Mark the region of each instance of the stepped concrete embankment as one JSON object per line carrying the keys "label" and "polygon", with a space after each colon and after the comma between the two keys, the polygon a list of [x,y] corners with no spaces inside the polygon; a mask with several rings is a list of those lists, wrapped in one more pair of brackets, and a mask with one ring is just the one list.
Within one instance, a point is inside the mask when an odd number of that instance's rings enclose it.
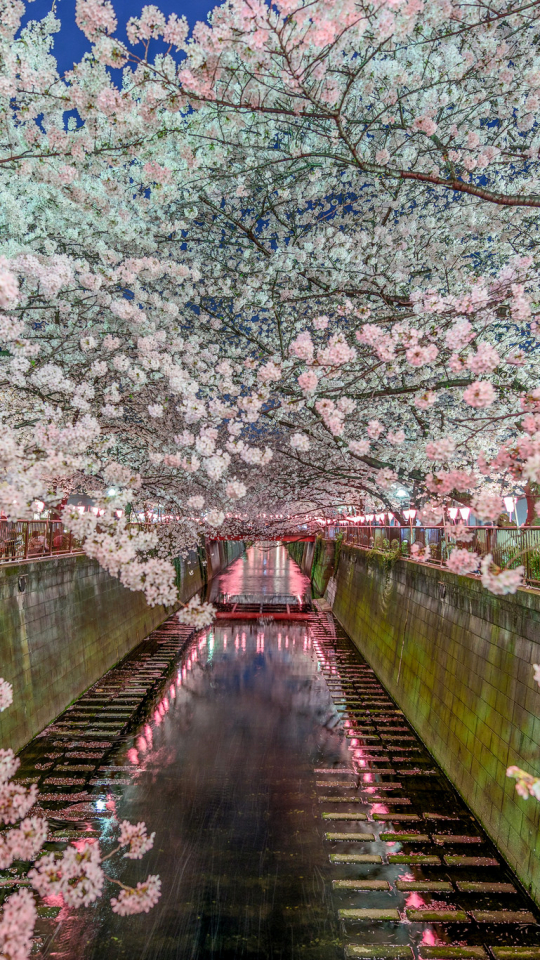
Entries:
{"label": "stepped concrete embankment", "polygon": [[[14,704],[0,715],[0,746],[18,750],[44,728],[76,698],[128,653],[173,612],[174,608],[148,606],[143,594],[130,591],[93,561],[83,555],[75,555],[0,566],[0,675],[13,684]],[[185,602],[203,587],[207,578],[216,575],[245,550],[243,542],[220,542],[209,543],[208,549],[176,561],[180,599]]]}
{"label": "stepped concrete embankment", "polygon": [[540,691],[533,678],[533,663],[540,663],[540,591],[521,588],[515,595],[498,597],[486,591],[477,578],[457,576],[444,569],[400,559],[392,565],[384,556],[343,545],[339,556],[334,614],[405,714],[431,752],[535,899],[540,903],[540,803],[516,795],[514,781],[506,778],[506,768],[514,763],[540,776]]}

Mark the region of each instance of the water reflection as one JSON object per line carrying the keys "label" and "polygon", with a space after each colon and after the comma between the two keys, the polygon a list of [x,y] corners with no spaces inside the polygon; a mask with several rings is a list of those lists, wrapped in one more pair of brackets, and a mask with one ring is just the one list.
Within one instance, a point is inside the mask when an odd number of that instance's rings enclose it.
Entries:
{"label": "water reflection", "polygon": [[[74,739],[82,720],[56,722],[58,733],[34,741],[22,756],[25,776],[41,768],[44,757],[54,757],[55,768],[40,775],[41,801],[65,840],[100,835],[106,851],[112,843],[118,819],[144,820],[157,837],[155,849],[141,862],[120,862],[118,878],[133,884],[151,872],[162,875],[163,899],[149,915],[124,919],[114,916],[106,902],[76,913],[50,901],[61,913],[44,931],[44,956],[70,960],[158,960],[260,958],[271,960],[338,960],[344,939],[350,956],[381,960],[418,960],[540,960],[540,930],[532,905],[375,675],[331,617],[313,615],[303,621],[222,620],[194,637],[177,660],[179,623],[170,621],[75,706],[73,716],[83,717],[94,697],[109,697],[103,711],[115,712],[153,677],[162,677],[130,737],[106,741],[111,720],[102,718],[103,738]],[[218,590],[239,593],[295,593],[306,588],[305,579],[281,547],[270,553],[253,547],[245,561],[237,561],[216,586]],[[93,770],[79,779],[61,780],[58,771]],[[65,765],[72,758],[87,760],[84,767]],[[48,784],[58,784],[63,793],[47,794]]]}
{"label": "water reflection", "polygon": [[[66,960],[207,958],[336,958],[342,955],[336,911],[331,898],[331,869],[316,811],[313,770],[325,753],[346,757],[346,747],[330,723],[335,711],[321,674],[310,634],[303,624],[222,623],[199,634],[180,659],[173,683],[169,681],[149,712],[149,716],[113,761],[118,767],[131,766],[129,783],[102,793],[95,812],[147,823],[149,831],[156,831],[156,848],[140,863],[122,863],[121,879],[134,882],[150,872],[162,875],[163,900],[150,914],[126,919],[116,918],[106,904],[74,914],[64,909],[57,933],[45,956]],[[254,548],[220,578],[219,588],[232,592],[257,591],[305,593],[306,579],[280,546],[271,553]]]}
{"label": "water reflection", "polygon": [[297,564],[292,561],[283,545],[270,546],[266,547],[256,544],[213,581],[210,587],[210,599],[216,599],[219,595],[236,596],[284,595],[296,597],[300,600],[309,595],[310,587],[309,578],[303,574]]}

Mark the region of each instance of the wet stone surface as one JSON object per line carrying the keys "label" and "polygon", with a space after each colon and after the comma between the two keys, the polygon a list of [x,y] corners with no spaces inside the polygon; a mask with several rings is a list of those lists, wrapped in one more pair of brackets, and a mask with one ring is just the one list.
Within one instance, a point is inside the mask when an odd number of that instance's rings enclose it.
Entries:
{"label": "wet stone surface", "polygon": [[[20,781],[39,783],[38,807],[49,819],[48,851],[99,837],[104,852],[111,848],[117,820],[145,820],[157,843],[142,862],[121,861],[115,875],[131,884],[159,872],[163,885],[161,902],[147,915],[121,919],[113,914],[106,898],[79,912],[45,901],[36,930],[35,956],[60,960],[237,960],[336,960],[345,956],[376,960],[540,960],[539,914],[386,692],[331,615],[315,614],[303,622],[218,621],[214,628],[192,635],[172,617],[21,753]],[[272,552],[253,548],[220,578],[219,591],[231,594],[263,592],[305,595],[306,580],[281,547]],[[25,882],[25,864],[0,872],[0,900]]]}

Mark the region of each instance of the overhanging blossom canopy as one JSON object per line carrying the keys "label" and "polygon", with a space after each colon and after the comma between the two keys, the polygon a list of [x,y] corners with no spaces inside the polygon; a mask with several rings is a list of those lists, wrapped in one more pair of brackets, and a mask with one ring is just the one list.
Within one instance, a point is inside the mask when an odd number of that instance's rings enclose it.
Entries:
{"label": "overhanging blossom canopy", "polygon": [[[53,54],[55,14],[19,30],[24,4],[4,0],[2,10],[0,175],[2,244],[0,290],[3,391],[1,508],[11,517],[27,514],[35,498],[60,501],[71,490],[89,491],[106,513],[70,518],[72,529],[86,536],[87,550],[131,588],[145,589],[151,602],[171,602],[175,595],[170,558],[196,541],[204,514],[208,530],[219,529],[227,512],[249,515],[344,503],[395,511],[398,481],[421,502],[461,497],[489,520],[499,516],[502,493],[527,491],[533,511],[535,486],[540,480],[540,397],[537,351],[539,152],[540,59],[537,55],[538,9],[531,4],[440,2],[310,2],[239,0],[222,4],[189,38],[186,20],[148,6],[128,24],[129,47],[115,38],[117,19],[108,0],[77,0],[77,21],[92,49],[67,75],[59,76]],[[179,520],[164,534],[133,533],[115,511],[129,504],[135,513],[158,501]]]}

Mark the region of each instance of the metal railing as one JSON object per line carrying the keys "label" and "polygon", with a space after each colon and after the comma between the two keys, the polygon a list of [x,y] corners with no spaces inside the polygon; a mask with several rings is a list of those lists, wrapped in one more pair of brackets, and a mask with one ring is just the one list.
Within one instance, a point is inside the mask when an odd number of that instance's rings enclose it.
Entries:
{"label": "metal railing", "polygon": [[474,551],[482,557],[490,553],[498,567],[514,567],[522,564],[525,568],[525,581],[540,588],[540,527],[468,527],[466,539],[457,539],[448,527],[397,526],[339,525],[326,527],[324,535],[334,540],[342,533],[344,543],[385,552],[399,552],[405,558],[411,557],[411,544],[416,543],[424,547],[429,544],[430,558],[426,562],[440,565],[445,563],[452,549],[457,547]]}
{"label": "metal railing", "polygon": [[83,552],[81,543],[66,530],[62,521],[48,520],[27,521],[23,520],[12,521],[6,520],[0,520],[0,563],[17,562],[59,555],[69,555]]}

